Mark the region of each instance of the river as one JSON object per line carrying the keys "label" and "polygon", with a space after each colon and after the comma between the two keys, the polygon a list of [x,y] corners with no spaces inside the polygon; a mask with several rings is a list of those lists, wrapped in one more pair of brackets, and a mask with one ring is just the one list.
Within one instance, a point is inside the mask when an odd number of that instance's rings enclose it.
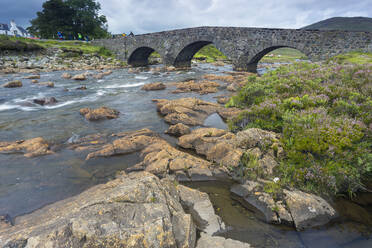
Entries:
{"label": "river", "polygon": [[[157,132],[172,144],[176,143],[175,138],[165,135],[164,131],[169,127],[157,113],[156,106],[151,100],[156,98],[173,99],[184,97],[195,97],[212,102],[216,102],[216,96],[227,94],[226,88],[218,92],[201,96],[196,93],[170,94],[174,86],[162,91],[144,91],[140,88],[145,84],[153,82],[172,82],[200,78],[204,74],[222,74],[233,69],[229,65],[217,67],[209,64],[199,64],[188,71],[153,73],[147,70],[137,73],[131,73],[126,69],[115,70],[112,74],[100,79],[90,78],[82,82],[60,78],[65,71],[42,73],[39,82],[52,81],[55,85],[54,89],[32,83],[31,80],[23,79],[28,74],[13,74],[0,76],[0,82],[19,79],[24,83],[22,88],[11,89],[1,88],[0,93],[0,141],[23,140],[36,137],[42,137],[53,144],[54,155],[31,158],[26,158],[19,154],[0,154],[0,214],[8,214],[13,217],[25,214],[53,202],[75,195],[96,184],[105,182],[115,177],[116,173],[139,162],[137,154],[85,161],[86,153],[69,150],[66,145],[71,137],[77,137],[95,133],[111,133],[149,128]],[[224,183],[197,183],[190,185],[209,193],[217,211],[228,225],[230,230],[221,235],[251,243],[256,247],[372,247],[372,242],[370,234],[365,235],[355,228],[358,224],[351,220],[300,233],[291,228],[266,224],[260,221],[258,217],[245,209],[235,200],[231,198],[228,189],[230,182]],[[79,113],[79,109],[86,107],[95,108],[105,106],[119,110],[121,114],[117,119],[95,122],[88,122]],[[54,97],[59,101],[56,105],[42,106],[33,103],[33,98]],[[204,125],[227,129],[225,125],[217,115],[212,115],[206,121]],[[86,85],[88,90],[75,90],[82,85]]]}

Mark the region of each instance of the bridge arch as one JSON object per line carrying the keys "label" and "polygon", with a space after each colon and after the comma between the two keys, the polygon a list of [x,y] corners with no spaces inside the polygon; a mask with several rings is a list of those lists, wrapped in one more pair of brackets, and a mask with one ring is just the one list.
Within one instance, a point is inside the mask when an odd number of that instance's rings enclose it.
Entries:
{"label": "bridge arch", "polygon": [[249,53],[242,55],[239,59],[237,64],[236,64],[234,69],[248,71],[256,73],[257,71],[257,66],[259,62],[264,56],[277,49],[284,48],[289,48],[297,50],[302,53],[307,57],[310,59],[310,55],[306,50],[306,49],[297,48],[296,46],[290,45],[271,45],[273,46],[268,46],[265,48],[261,50],[256,51],[250,51]]}
{"label": "bridge arch", "polygon": [[152,48],[145,46],[141,46],[134,50],[130,55],[128,59],[128,64],[135,67],[142,66],[147,66],[149,63],[149,56],[156,50]]}
{"label": "bridge arch", "polygon": [[177,67],[190,67],[191,65],[191,61],[193,57],[201,48],[205,46],[214,43],[210,41],[205,41],[201,40],[203,41],[198,41],[191,43],[186,46],[180,51],[175,59],[174,66]]}

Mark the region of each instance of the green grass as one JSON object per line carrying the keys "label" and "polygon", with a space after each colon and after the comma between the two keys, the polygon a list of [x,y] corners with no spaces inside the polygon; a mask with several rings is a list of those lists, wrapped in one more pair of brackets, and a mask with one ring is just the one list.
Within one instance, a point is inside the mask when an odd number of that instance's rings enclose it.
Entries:
{"label": "green grass", "polygon": [[196,53],[193,58],[200,59],[204,59],[204,61],[208,63],[212,63],[218,61],[224,60],[228,60],[228,58],[213,45],[211,44],[205,46]]}
{"label": "green grass", "polygon": [[348,64],[346,63],[355,64],[372,64],[372,53],[352,52],[349,53],[338,55],[328,60],[327,62],[329,63]]}
{"label": "green grass", "polygon": [[266,63],[285,62],[294,62],[298,60],[308,60],[307,56],[298,50],[290,48],[279,48],[265,55],[260,61],[261,62]]}
{"label": "green grass", "polygon": [[[0,35],[0,50],[9,50],[24,51],[45,49],[50,48],[59,48],[64,50],[68,52],[83,54],[96,54],[100,55],[104,57],[113,57],[112,53],[107,49],[103,47],[99,46],[92,46],[89,42],[79,41],[70,41],[48,40],[36,40],[25,38],[19,37],[15,37]],[[38,49],[22,49],[23,46],[34,48]]]}
{"label": "green grass", "polygon": [[[371,180],[372,176],[372,73],[372,63],[362,64],[360,58],[370,58],[372,54],[353,53],[339,56],[348,58],[346,63],[342,60],[335,60],[341,63],[325,63],[321,65],[309,63],[295,63],[289,66],[283,66],[262,76],[251,76],[247,79],[247,83],[236,96],[234,96],[226,106],[243,108],[244,110],[239,116],[230,121],[229,128],[234,131],[254,127],[281,133],[281,144],[286,154],[275,172],[275,176],[279,177],[282,184],[318,194],[333,195],[346,192],[352,194],[358,190],[363,189],[363,182]],[[358,61],[351,65],[350,61]]]}

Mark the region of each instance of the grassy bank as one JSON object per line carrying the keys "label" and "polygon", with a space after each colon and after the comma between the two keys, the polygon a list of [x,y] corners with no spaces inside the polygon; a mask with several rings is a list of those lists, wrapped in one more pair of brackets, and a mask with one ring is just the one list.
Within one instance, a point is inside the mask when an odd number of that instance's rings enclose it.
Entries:
{"label": "grassy bank", "polygon": [[[281,185],[292,186],[311,192],[330,195],[346,192],[352,193],[364,187],[363,183],[372,177],[372,65],[360,60],[356,57],[370,58],[371,54],[355,54],[351,54],[337,56],[327,64],[319,65],[307,63],[296,63],[290,66],[281,67],[260,77],[252,76],[248,78],[246,86],[235,96],[231,100],[227,105],[246,109],[241,114],[229,123],[231,129],[235,130],[256,127],[277,132],[282,134],[281,143],[286,154],[275,173],[280,179]],[[243,161],[247,167],[253,163],[248,160]],[[349,64],[344,61],[357,61],[359,64]]]}
{"label": "grassy bank", "polygon": [[77,41],[70,41],[48,40],[36,40],[25,38],[0,35],[0,51],[8,50],[13,51],[24,52],[31,51],[44,50],[50,48],[59,48],[71,54],[71,53],[80,55],[83,54],[97,54],[101,56],[108,57],[113,55],[109,50],[99,46],[92,46],[89,42]]}

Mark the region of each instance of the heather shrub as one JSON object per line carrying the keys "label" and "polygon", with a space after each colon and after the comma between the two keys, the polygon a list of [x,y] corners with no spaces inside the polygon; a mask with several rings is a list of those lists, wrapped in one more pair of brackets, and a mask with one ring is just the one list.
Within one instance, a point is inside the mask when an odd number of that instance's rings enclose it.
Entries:
{"label": "heather shrub", "polygon": [[372,157],[371,153],[372,141],[372,65],[328,64],[322,65],[307,63],[298,63],[285,67],[281,67],[260,77],[256,76],[248,77],[246,86],[226,105],[245,109],[241,114],[229,122],[230,129],[234,131],[254,127],[282,133],[282,143],[286,156],[281,160],[276,175],[282,178],[285,184],[295,186],[311,192],[316,192],[324,194],[335,194],[345,192],[351,193],[363,187],[363,180],[372,180]]}

